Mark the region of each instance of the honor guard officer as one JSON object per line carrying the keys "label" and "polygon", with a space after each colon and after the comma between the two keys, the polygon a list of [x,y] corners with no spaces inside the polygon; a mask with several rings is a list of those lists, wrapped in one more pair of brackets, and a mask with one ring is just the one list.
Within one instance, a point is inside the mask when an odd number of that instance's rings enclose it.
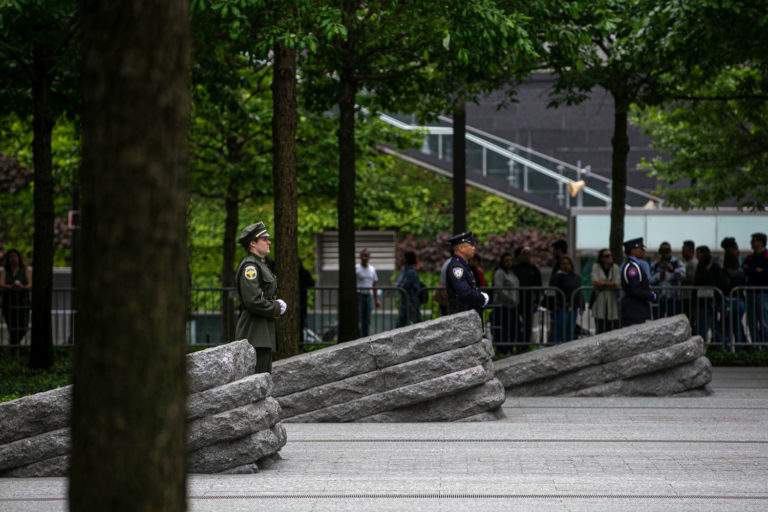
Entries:
{"label": "honor guard officer", "polygon": [[448,239],[453,248],[453,255],[448,266],[446,280],[446,287],[448,302],[448,314],[474,309],[479,313],[489,303],[489,296],[484,292],[479,291],[468,263],[469,259],[475,254],[475,248],[472,239],[472,232],[466,232]]}
{"label": "honor guard officer", "polygon": [[270,236],[262,221],[242,229],[237,241],[243,246],[247,254],[238,267],[235,283],[243,308],[238,319],[236,330],[236,339],[247,339],[256,351],[257,360],[255,373],[271,373],[272,353],[277,350],[275,320],[279,316],[284,315],[287,308],[286,303],[277,297],[277,279],[267,264],[266,257],[270,251]]}
{"label": "honor guard officer", "polygon": [[628,326],[641,323],[651,319],[651,302],[656,301],[656,294],[650,290],[649,276],[640,261],[645,255],[645,248],[642,237],[624,241],[624,248],[627,258],[620,270],[623,295],[621,302],[621,326]]}

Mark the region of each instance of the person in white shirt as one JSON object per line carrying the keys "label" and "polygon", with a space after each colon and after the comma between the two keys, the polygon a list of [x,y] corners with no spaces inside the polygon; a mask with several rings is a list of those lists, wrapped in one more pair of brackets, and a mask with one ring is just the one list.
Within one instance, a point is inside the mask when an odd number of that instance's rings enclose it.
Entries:
{"label": "person in white shirt", "polygon": [[376,307],[382,307],[377,292],[377,285],[378,277],[375,268],[369,263],[370,259],[370,254],[367,249],[363,249],[360,253],[360,263],[355,265],[355,269],[357,280],[357,289],[358,309],[360,325],[360,337],[367,337],[370,332],[370,322],[373,303],[375,302]]}

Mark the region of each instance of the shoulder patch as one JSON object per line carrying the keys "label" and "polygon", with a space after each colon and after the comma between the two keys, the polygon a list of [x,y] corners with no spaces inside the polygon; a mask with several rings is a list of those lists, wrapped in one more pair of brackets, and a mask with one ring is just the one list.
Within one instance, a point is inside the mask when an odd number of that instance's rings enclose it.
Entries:
{"label": "shoulder patch", "polygon": [[244,271],[244,275],[246,279],[251,280],[255,279],[258,275],[258,271],[254,265],[247,265]]}
{"label": "shoulder patch", "polygon": [[460,279],[462,278],[464,273],[464,269],[461,267],[455,267],[452,269],[452,273],[456,279]]}
{"label": "shoulder patch", "polygon": [[638,275],[638,271],[637,270],[634,266],[630,266],[627,273],[629,274],[627,275],[634,277]]}

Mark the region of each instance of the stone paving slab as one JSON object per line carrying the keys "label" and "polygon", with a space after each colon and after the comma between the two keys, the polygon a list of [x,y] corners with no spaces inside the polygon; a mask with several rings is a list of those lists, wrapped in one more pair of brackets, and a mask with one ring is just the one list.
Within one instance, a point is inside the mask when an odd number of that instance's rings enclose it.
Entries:
{"label": "stone paving slab", "polygon": [[[507,418],[498,422],[403,424],[285,424],[289,441],[280,452],[283,460],[256,475],[192,475],[189,479],[188,509],[193,512],[224,511],[390,511],[541,510],[574,511],[768,511],[768,369],[715,369],[712,396],[693,398],[508,398],[503,407]],[[66,479],[57,478],[0,479],[0,511],[66,511]]]}

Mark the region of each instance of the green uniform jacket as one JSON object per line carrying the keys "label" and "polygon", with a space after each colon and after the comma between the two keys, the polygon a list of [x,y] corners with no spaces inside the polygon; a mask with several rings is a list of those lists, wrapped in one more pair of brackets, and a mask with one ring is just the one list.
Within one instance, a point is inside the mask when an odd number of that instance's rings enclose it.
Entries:
{"label": "green uniform jacket", "polygon": [[243,307],[238,320],[236,330],[236,339],[247,339],[254,347],[263,348],[269,348],[273,351],[277,350],[276,342],[275,319],[280,314],[280,307],[276,301],[277,279],[268,267],[265,262],[253,254],[249,254],[241,261],[235,283],[238,288]]}

